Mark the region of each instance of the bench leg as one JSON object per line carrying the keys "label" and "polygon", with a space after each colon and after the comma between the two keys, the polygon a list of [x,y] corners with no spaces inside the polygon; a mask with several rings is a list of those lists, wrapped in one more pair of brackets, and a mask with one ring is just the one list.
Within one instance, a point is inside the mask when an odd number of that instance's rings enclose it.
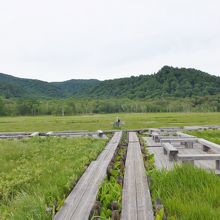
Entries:
{"label": "bench leg", "polygon": [[216,169],[219,170],[220,170],[220,160],[216,160]]}
{"label": "bench leg", "polygon": [[203,146],[203,150],[204,152],[208,152],[210,148],[204,145]]}
{"label": "bench leg", "polygon": [[167,155],[167,152],[165,148],[163,148],[164,154]]}
{"label": "bench leg", "polygon": [[185,144],[186,148],[193,148],[193,143],[191,142],[192,143],[186,142]]}
{"label": "bench leg", "polygon": [[170,153],[169,156],[169,161],[173,161],[177,159],[176,158],[177,154],[175,153]]}
{"label": "bench leg", "polygon": [[194,166],[194,160],[186,160],[184,161],[183,159],[182,163],[185,164],[190,164]]}
{"label": "bench leg", "polygon": [[155,142],[160,142],[159,138],[157,137],[155,137]]}

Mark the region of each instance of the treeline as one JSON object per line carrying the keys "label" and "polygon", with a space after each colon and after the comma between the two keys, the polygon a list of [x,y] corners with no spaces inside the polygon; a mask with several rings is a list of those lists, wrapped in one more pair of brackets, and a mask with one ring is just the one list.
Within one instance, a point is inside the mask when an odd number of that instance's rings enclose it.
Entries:
{"label": "treeline", "polygon": [[8,116],[49,115],[66,115],[87,114],[104,113],[135,112],[220,112],[220,94],[215,96],[210,96],[178,99],[174,98],[168,98],[152,99],[142,100],[120,99],[77,99],[73,98],[63,99],[40,100],[28,99],[8,99],[0,98],[0,116]]}

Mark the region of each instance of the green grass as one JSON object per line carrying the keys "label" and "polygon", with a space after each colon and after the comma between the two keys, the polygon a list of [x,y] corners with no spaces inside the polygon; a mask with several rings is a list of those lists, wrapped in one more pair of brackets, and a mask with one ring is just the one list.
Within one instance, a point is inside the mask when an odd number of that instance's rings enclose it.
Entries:
{"label": "green grass", "polygon": [[67,116],[63,117],[57,116],[51,116],[19,117],[0,117],[0,132],[7,131],[53,131],[76,130],[88,130],[93,131],[99,129],[108,130],[113,128],[112,124],[116,119],[118,115],[124,123],[126,124],[122,126],[122,129],[136,129],[154,127],[174,126],[197,125],[212,125],[210,124],[219,125],[220,123],[220,113],[131,113],[127,114],[123,113],[124,114],[107,114],[87,115]]}
{"label": "green grass", "polygon": [[55,138],[51,137],[43,138],[37,138],[17,140],[13,139],[0,141],[0,219],[14,219],[18,220],[33,219],[51,219],[51,217],[54,213],[62,204],[65,198],[73,187],[74,184],[86,168],[90,161],[96,158],[98,154],[105,146],[106,140],[100,140],[89,138]]}
{"label": "green grass", "polygon": [[178,167],[170,171],[159,171],[155,170],[151,174],[152,178],[151,191],[153,198],[153,200],[160,199],[162,203],[165,207],[165,213],[169,220],[216,220],[220,219],[220,178],[213,174],[201,169],[187,165]]}
{"label": "green grass", "polygon": [[220,130],[206,130],[204,131],[199,131],[187,132],[190,134],[196,136],[200,138],[203,138],[210,141],[215,143],[220,144]]}

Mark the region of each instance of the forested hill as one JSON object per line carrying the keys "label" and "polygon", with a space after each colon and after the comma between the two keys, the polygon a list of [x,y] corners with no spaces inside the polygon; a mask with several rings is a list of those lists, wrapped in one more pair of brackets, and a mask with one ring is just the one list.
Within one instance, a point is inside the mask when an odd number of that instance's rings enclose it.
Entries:
{"label": "forested hill", "polygon": [[25,79],[19,78],[4,74],[0,74],[0,96],[6,97],[37,98],[65,98],[74,96],[77,97],[92,97],[96,98],[127,97],[132,99],[135,98],[146,98],[171,97],[183,97],[202,96],[220,94],[220,77],[214,76],[194,69],[176,68],[165,66],[158,73],[151,75],[142,75],[135,77],[124,78],[118,79],[101,81],[95,80],[72,80],[61,82],[50,83],[37,80]]}
{"label": "forested hill", "polygon": [[48,97],[46,98],[52,97],[50,98],[55,97],[59,98],[64,97],[62,94],[62,90],[58,87],[57,87],[50,83],[38,80],[26,79],[16,77],[0,73],[0,96],[3,96],[7,98],[15,97],[18,98],[29,98]]}
{"label": "forested hill", "polygon": [[195,69],[176,68],[165,66],[158,73],[151,75],[141,75],[137,77],[124,78],[112,80],[107,80],[102,82],[99,86],[92,89],[91,94],[95,97],[119,97],[140,98],[144,98],[165,97],[169,96],[180,97],[186,97],[199,96],[212,95],[220,93],[220,77],[213,76]]}

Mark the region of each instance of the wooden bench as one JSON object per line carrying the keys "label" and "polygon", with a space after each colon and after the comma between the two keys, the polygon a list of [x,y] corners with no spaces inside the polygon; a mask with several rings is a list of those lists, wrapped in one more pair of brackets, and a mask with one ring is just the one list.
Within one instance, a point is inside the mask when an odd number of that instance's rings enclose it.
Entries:
{"label": "wooden bench", "polygon": [[97,160],[92,162],[81,177],[72,191],[66,199],[63,205],[54,218],[55,220],[88,219],[92,208],[95,202],[99,187],[106,175],[106,171],[109,164],[120,141],[123,132],[116,132],[104,150],[97,159]]}
{"label": "wooden bench", "polygon": [[151,197],[147,181],[143,159],[139,142],[132,142],[135,134],[131,132],[129,135],[129,142],[128,146],[126,162],[125,166],[124,185],[122,195],[122,205],[121,220],[153,220],[154,218]]}
{"label": "wooden bench", "polygon": [[169,159],[171,161],[175,160],[178,153],[178,151],[174,146],[169,143],[163,143],[162,145],[164,152],[165,155],[167,155],[168,153]]}
{"label": "wooden bench", "polygon": [[211,149],[217,152],[220,152],[220,145],[214,143],[206,140],[204,139],[198,139],[198,143],[200,143],[203,147],[203,151],[207,152]]}
{"label": "wooden bench", "polygon": [[193,148],[193,143],[197,142],[197,138],[177,138],[179,137],[171,139],[166,139],[166,138],[159,140],[162,142],[160,143],[166,142],[171,143],[175,142],[179,142],[184,145],[185,145],[186,148]]}
{"label": "wooden bench", "polygon": [[189,163],[194,164],[194,161],[197,160],[215,160],[216,162],[216,169],[220,170],[220,154],[195,154],[191,155],[187,154],[178,154],[177,157],[178,160],[182,161],[182,163]]}
{"label": "wooden bench", "polygon": [[156,142],[160,142],[159,137],[158,139],[159,133],[157,132],[153,132],[151,133],[152,139]]}

